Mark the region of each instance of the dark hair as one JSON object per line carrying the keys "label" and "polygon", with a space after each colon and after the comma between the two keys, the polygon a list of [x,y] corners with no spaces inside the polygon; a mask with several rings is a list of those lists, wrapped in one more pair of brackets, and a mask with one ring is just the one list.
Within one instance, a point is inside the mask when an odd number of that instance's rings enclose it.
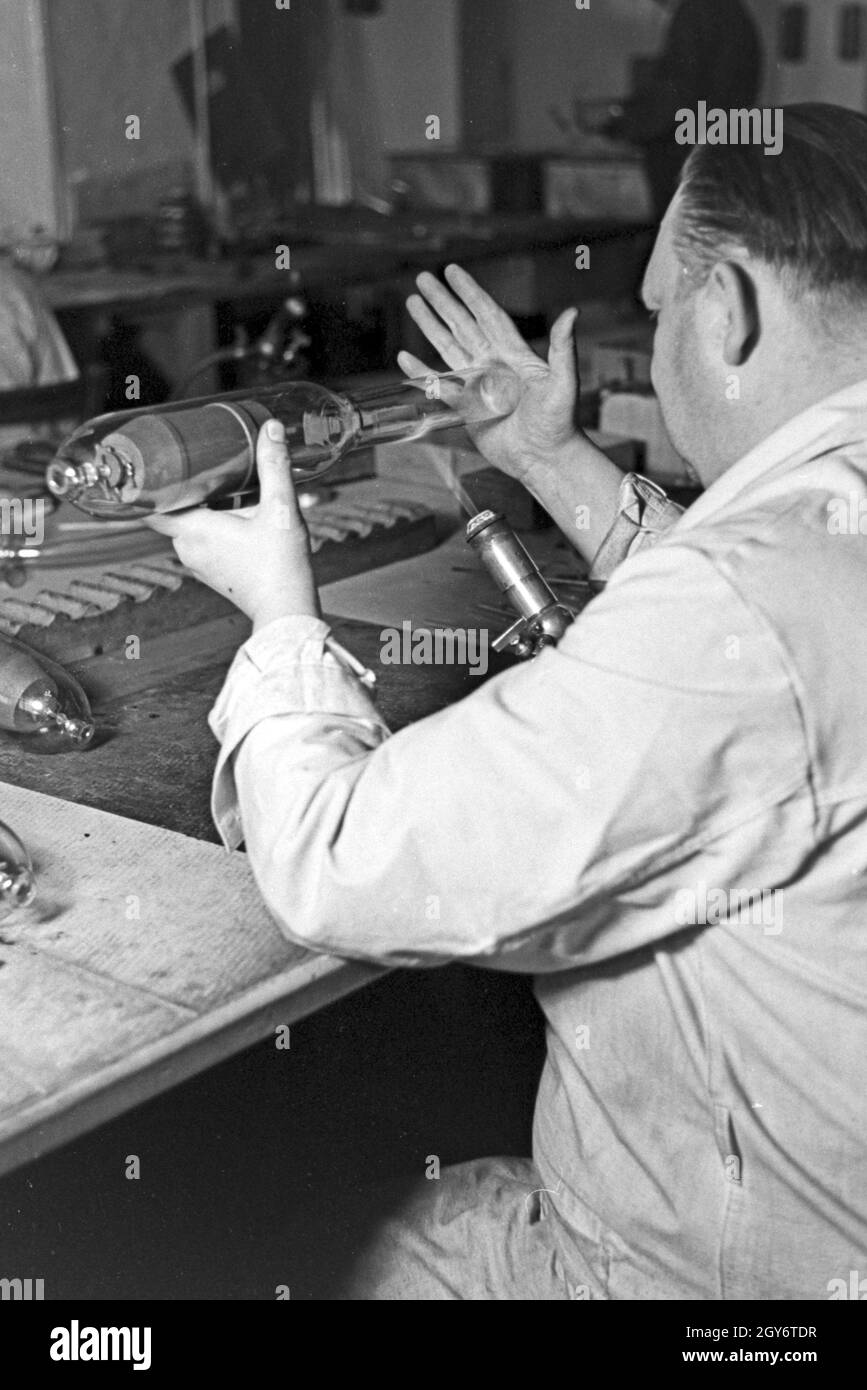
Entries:
{"label": "dark hair", "polygon": [[739,248],[791,278],[792,288],[802,293],[867,297],[867,116],[829,104],[804,104],[783,108],[783,146],[778,155],[766,155],[761,144],[697,145],[687,161],[681,179],[683,202],[674,241],[688,266],[707,274],[714,263]]}

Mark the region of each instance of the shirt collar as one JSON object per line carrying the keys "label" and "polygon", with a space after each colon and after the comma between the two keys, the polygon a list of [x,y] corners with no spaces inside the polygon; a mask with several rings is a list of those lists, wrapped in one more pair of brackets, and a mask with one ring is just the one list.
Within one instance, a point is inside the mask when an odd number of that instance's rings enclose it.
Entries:
{"label": "shirt collar", "polygon": [[867,378],[827,397],[795,416],[749,452],[711,484],[708,488],[688,509],[678,523],[678,530],[689,529],[704,522],[744,494],[805,462],[848,445],[858,445],[863,450],[867,441]]}

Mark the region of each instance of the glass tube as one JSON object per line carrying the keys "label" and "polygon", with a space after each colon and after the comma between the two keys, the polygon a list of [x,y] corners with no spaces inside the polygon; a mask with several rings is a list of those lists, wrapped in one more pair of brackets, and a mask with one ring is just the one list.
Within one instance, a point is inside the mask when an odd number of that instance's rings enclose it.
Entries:
{"label": "glass tube", "polygon": [[255,449],[259,428],[270,418],[278,418],[285,427],[293,477],[305,481],[318,477],[349,452],[379,444],[412,441],[446,428],[495,420],[511,413],[521,397],[521,380],[508,368],[497,364],[342,394],[311,382],[291,382],[254,391],[244,390],[195,400],[100,416],[84,424],[65,442],[46,472],[47,487],[56,498],[68,500],[92,516],[120,519],[176,510],[252,491],[255,487]]}

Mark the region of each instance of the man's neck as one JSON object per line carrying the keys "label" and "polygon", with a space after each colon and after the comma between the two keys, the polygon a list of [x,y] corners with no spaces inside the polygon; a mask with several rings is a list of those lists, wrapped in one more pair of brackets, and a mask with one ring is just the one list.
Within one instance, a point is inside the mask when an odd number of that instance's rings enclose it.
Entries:
{"label": "man's neck", "polygon": [[850,386],[867,381],[867,358],[853,358],[850,362],[833,365],[827,360],[814,362],[782,376],[763,394],[761,402],[752,407],[735,423],[729,415],[725,431],[719,430],[724,442],[718,459],[712,462],[705,459],[695,465],[703,484],[707,486],[787,424],[807,410]]}

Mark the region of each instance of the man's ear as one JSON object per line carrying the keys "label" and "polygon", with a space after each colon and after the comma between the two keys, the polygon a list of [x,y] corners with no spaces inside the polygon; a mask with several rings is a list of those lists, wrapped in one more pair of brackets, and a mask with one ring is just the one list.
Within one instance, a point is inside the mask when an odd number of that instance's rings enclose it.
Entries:
{"label": "man's ear", "polygon": [[714,266],[705,288],[712,300],[723,335],[722,347],[724,360],[727,365],[735,367],[744,365],[755,348],[759,336],[760,320],[755,284],[743,265],[735,261],[721,261]]}

